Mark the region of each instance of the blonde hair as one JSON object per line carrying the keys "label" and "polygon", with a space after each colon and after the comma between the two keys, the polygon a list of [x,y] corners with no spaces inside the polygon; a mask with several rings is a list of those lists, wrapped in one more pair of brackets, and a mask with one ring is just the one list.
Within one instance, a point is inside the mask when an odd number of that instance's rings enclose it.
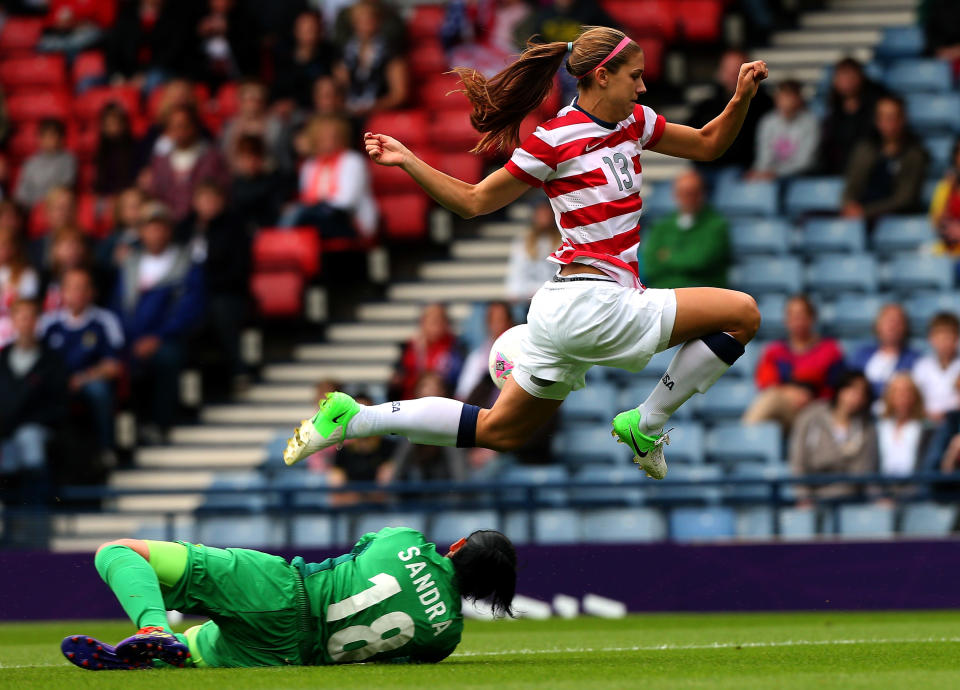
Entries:
{"label": "blonde hair", "polygon": [[320,131],[323,127],[328,126],[337,127],[341,144],[345,147],[349,146],[350,138],[350,126],[347,120],[337,115],[329,114],[321,114],[311,118],[307,124],[305,133],[311,153],[316,153],[318,139]]}
{"label": "blonde hair", "polygon": [[894,384],[899,381],[904,381],[909,385],[914,397],[914,402],[911,408],[909,418],[912,420],[924,420],[924,403],[922,394],[918,387],[910,375],[905,372],[897,372],[890,378],[884,391],[883,400],[883,411],[882,415],[885,419],[893,417],[892,400],[893,396],[892,392]]}

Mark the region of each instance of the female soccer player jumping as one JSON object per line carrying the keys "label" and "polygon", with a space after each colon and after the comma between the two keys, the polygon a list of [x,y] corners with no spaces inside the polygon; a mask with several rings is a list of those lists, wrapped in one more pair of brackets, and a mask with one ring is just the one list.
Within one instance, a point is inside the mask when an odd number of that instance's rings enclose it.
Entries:
{"label": "female soccer player jumping", "polygon": [[521,121],[543,102],[562,63],[578,81],[578,97],[524,140],[506,165],[477,184],[469,184],[430,167],[394,138],[373,132],[365,135],[366,152],[378,165],[399,166],[440,204],[466,219],[505,207],[533,187],[542,188],[549,198],[564,242],[548,259],[560,265],[558,274],[534,295],[528,314],[528,331],[512,375],[491,410],[437,397],[362,406],[341,392],[329,394],[314,417],[303,422],[289,442],[283,458],[289,466],[344,439],[398,433],[417,443],[511,450],[520,446],[552,415],[570,391],[583,387],[585,372],[594,364],[641,371],[655,352],[683,343],[661,380],[640,407],[617,414],[613,421],[613,434],[633,449],[635,462],[653,478],[662,479],[668,470],[663,456],[664,423],[693,393],[704,392],[734,363],[759,328],[760,316],[754,299],[744,293],[716,288],[648,289],[638,279],[637,249],[640,239],[641,152],[645,149],[692,160],[715,160],[733,143],[767,67],[760,61],[742,65],[736,92],[723,112],[700,130],[671,123],[636,101],[644,94],[644,56],[638,45],[616,29],[595,26],[570,43],[531,44],[515,62],[489,80],[469,69],[457,69],[473,109],[470,122],[484,135],[475,150],[481,152],[515,147]]}

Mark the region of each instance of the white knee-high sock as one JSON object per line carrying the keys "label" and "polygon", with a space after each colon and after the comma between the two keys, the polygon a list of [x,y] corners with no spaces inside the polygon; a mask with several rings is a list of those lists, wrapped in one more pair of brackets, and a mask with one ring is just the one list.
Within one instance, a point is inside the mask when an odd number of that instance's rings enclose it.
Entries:
{"label": "white knee-high sock", "polygon": [[705,393],[744,351],[744,346],[726,333],[710,334],[703,338],[686,342],[675,354],[664,375],[647,398],[638,408],[641,413],[640,432],[647,433],[659,432],[672,414],[695,393]]}
{"label": "white knee-high sock", "polygon": [[363,406],[346,427],[346,439],[391,434],[404,436],[414,443],[430,445],[449,446],[459,445],[474,446],[477,415],[479,408],[451,399],[436,397],[426,397],[418,399],[388,402],[379,405]]}

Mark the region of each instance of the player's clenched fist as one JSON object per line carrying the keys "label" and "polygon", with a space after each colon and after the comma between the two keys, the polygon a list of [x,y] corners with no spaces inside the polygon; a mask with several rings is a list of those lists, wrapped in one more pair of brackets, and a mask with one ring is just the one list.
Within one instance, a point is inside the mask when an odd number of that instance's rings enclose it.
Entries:
{"label": "player's clenched fist", "polygon": [[741,65],[738,80],[736,95],[752,99],[757,92],[760,82],[768,77],[768,69],[765,61],[754,61]]}
{"label": "player's clenched fist", "polygon": [[400,142],[389,136],[367,132],[364,136],[364,144],[367,153],[373,161],[379,164],[387,166],[396,166],[402,164],[408,151]]}

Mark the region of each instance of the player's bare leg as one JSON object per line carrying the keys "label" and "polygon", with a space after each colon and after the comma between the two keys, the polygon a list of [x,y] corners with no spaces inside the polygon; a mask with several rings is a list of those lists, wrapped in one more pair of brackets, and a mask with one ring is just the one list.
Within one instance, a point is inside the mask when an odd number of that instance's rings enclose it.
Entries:
{"label": "player's bare leg", "polygon": [[562,401],[534,397],[525,391],[512,378],[507,380],[500,394],[492,408],[480,410],[477,423],[476,440],[477,446],[503,451],[515,450],[520,447],[555,414]]}

